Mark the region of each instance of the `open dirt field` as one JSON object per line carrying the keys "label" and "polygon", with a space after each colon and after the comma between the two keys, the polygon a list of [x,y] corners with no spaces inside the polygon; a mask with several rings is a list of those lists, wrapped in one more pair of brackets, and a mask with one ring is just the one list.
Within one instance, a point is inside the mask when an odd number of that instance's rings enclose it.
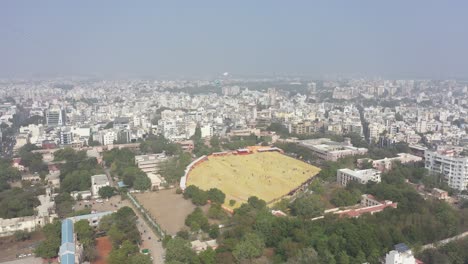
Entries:
{"label": "open dirt field", "polygon": [[91,263],[95,264],[107,264],[107,259],[112,249],[112,246],[111,242],[107,236],[105,237],[100,237],[96,239],[96,249],[98,253],[98,256],[96,260]]}
{"label": "open dirt field", "polygon": [[171,189],[167,190],[163,190],[156,192],[149,192],[136,194],[134,195],[138,200],[149,212],[155,221],[169,234],[174,235],[185,226],[185,219],[195,208],[195,207],[190,200],[185,200],[182,195],[175,193],[175,189]]}
{"label": "open dirt field", "polygon": [[3,262],[17,259],[18,255],[26,255],[31,254],[31,257],[34,249],[41,241],[45,239],[43,232],[33,232],[30,240],[22,241],[15,241],[14,236],[0,238],[0,263]]}
{"label": "open dirt field", "polygon": [[292,190],[296,188],[318,173],[320,169],[306,163],[276,152],[265,152],[246,155],[236,155],[220,156],[216,157],[210,156],[208,160],[200,164],[191,171],[187,180],[187,186],[194,185],[202,189],[207,190],[211,188],[217,188],[223,191],[226,195],[226,201],[225,205],[228,206],[229,200],[233,199],[237,201],[235,207],[246,201],[251,196],[256,196],[268,202],[288,194]]}

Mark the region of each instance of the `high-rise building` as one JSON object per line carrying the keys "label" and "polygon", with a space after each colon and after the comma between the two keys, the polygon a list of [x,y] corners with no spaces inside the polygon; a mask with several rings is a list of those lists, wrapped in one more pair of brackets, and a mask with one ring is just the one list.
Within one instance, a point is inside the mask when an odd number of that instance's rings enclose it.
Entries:
{"label": "high-rise building", "polygon": [[66,115],[64,110],[59,107],[53,107],[47,110],[46,111],[46,124],[49,126],[61,126],[65,125],[66,121]]}
{"label": "high-rise building", "polygon": [[60,134],[60,144],[63,145],[68,145],[72,144],[73,140],[73,133],[72,133],[70,128],[64,128],[60,131],[59,136]]}
{"label": "high-rise building", "polygon": [[445,180],[451,188],[459,190],[466,190],[468,187],[468,157],[458,155],[457,152],[452,149],[444,149],[446,150],[433,151],[425,150],[425,168],[434,173],[439,173],[444,175]]}

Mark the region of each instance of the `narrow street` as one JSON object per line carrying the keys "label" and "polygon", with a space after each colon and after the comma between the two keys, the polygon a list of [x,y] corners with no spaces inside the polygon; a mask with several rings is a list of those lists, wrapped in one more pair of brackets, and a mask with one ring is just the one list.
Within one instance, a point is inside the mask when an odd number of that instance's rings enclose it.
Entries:
{"label": "narrow street", "polygon": [[149,249],[150,253],[153,258],[153,263],[156,264],[160,264],[164,263],[164,257],[163,255],[165,254],[164,250],[162,246],[162,242],[158,241],[158,239],[159,239],[149,227],[145,221],[139,217],[139,218],[136,224],[141,234],[142,240],[141,250],[142,249]]}

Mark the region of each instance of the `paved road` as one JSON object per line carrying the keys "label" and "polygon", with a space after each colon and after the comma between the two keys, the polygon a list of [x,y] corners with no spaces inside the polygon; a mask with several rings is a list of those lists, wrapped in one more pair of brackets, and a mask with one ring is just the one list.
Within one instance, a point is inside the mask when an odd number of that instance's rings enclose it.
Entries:
{"label": "paved road", "polygon": [[109,182],[111,187],[114,187],[118,188],[117,183],[113,180],[112,175],[109,168],[105,167],[104,166],[104,170]]}
{"label": "paved road", "polygon": [[422,246],[422,250],[430,249],[432,248],[436,248],[444,245],[450,242],[461,239],[468,236],[468,231],[458,235],[433,243]]}
{"label": "paved road", "polygon": [[143,219],[139,218],[137,224],[138,230],[139,228],[140,233],[142,233],[142,243],[141,248],[144,249],[149,249],[152,257],[153,257],[153,263],[156,264],[160,264],[164,263],[164,259],[163,255],[165,254],[162,246],[162,242],[158,242],[158,238]]}

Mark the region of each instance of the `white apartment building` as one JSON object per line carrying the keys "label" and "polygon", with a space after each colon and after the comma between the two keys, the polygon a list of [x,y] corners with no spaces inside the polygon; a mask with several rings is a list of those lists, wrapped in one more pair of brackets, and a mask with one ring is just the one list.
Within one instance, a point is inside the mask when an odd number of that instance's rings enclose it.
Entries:
{"label": "white apartment building", "polygon": [[460,156],[453,150],[432,151],[426,150],[425,153],[425,167],[430,171],[435,173],[439,173],[444,175],[446,181],[450,187],[459,190],[466,190],[468,185],[468,157]]}
{"label": "white apartment building", "polygon": [[105,174],[101,174],[99,175],[95,175],[91,177],[91,190],[93,197],[99,197],[99,193],[98,193],[101,188],[106,186],[110,186],[110,184],[106,175]]}
{"label": "white apartment building", "polygon": [[63,127],[59,133],[60,137],[60,143],[63,147],[63,145],[68,145],[72,144],[73,140],[73,135],[70,129],[71,128],[66,127],[64,129]]}
{"label": "white apartment building", "polygon": [[395,250],[393,250],[386,254],[385,263],[386,264],[414,264],[418,263],[414,256],[412,252],[404,243],[395,245]]}
{"label": "white apartment building", "polygon": [[135,156],[135,162],[138,167],[139,168],[144,172],[148,174],[149,173],[154,173],[158,171],[159,167],[159,163],[166,160],[166,157],[164,153],[159,153],[161,154],[155,154],[141,155]]}
{"label": "white apartment building", "polygon": [[362,184],[366,184],[368,181],[372,181],[378,183],[382,182],[381,181],[381,172],[377,170],[373,169],[359,170],[353,170],[345,168],[346,169],[339,169],[337,172],[337,182],[343,186],[345,186],[351,181],[356,181]]}
{"label": "white apartment building", "polygon": [[117,141],[118,139],[118,135],[116,131],[112,129],[108,129],[110,130],[104,130],[96,132],[98,133],[93,134],[93,139],[97,141],[102,145],[110,145],[114,143],[114,141]]}
{"label": "white apartment building", "polygon": [[201,137],[204,138],[208,138],[213,136],[213,127],[210,125],[206,125],[202,126],[200,130],[201,130]]}
{"label": "white apartment building", "polygon": [[396,155],[398,156],[397,157],[387,158],[377,160],[367,159],[358,159],[358,164],[363,162],[365,161],[372,162],[372,167],[382,172],[388,171],[391,170],[395,162],[399,162],[403,164],[414,162],[418,162],[422,161],[422,157],[421,157],[406,153],[400,153]]}

